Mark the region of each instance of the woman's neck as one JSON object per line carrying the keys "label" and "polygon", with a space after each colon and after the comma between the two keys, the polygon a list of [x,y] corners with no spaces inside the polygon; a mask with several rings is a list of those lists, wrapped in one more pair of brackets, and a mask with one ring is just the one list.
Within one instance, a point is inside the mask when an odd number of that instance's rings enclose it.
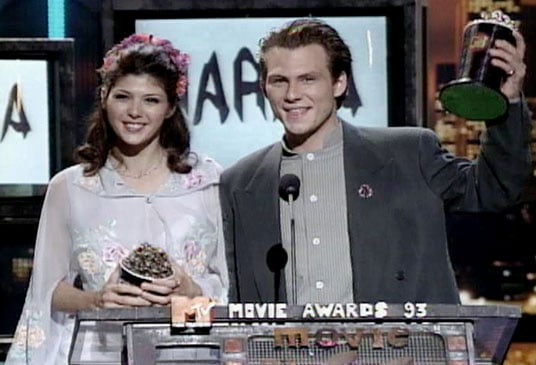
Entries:
{"label": "woman's neck", "polygon": [[116,160],[115,169],[122,177],[138,178],[138,179],[152,174],[166,165],[166,154],[164,150],[161,146],[157,145],[158,146],[149,146],[137,152],[127,151],[118,147],[114,147],[112,150],[112,157]]}

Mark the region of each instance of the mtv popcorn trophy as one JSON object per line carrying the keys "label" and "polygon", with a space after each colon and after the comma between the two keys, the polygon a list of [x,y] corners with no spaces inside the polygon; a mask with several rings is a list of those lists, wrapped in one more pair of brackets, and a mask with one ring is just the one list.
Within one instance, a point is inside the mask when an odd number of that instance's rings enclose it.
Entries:
{"label": "mtv popcorn trophy", "polygon": [[481,18],[468,23],[464,29],[463,40],[463,47],[458,78],[444,86],[440,91],[439,100],[445,109],[453,114],[468,120],[490,120],[501,116],[506,113],[508,106],[508,100],[500,90],[501,83],[508,76],[503,70],[491,64],[491,58],[489,51],[494,45],[495,40],[500,39],[505,40],[515,45],[516,41],[513,35],[514,23],[508,16],[499,11],[495,11],[490,14],[482,13]]}

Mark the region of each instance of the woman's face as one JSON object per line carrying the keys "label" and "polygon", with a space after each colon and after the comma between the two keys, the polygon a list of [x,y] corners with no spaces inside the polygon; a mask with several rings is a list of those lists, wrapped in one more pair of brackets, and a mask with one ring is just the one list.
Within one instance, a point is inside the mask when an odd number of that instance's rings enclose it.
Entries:
{"label": "woman's face", "polygon": [[118,147],[139,151],[147,146],[158,142],[160,130],[165,119],[171,116],[175,112],[175,107],[170,105],[164,89],[157,79],[147,74],[136,75],[130,74],[118,79],[107,95],[104,106],[111,127],[117,136]]}

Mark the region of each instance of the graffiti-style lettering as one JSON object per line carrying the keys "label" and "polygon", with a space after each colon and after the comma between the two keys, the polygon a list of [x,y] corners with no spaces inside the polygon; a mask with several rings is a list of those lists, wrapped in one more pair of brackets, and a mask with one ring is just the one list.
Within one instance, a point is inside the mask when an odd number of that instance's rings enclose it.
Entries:
{"label": "graffiti-style lettering", "polygon": [[[259,86],[259,77],[260,69],[259,65],[255,60],[249,49],[244,47],[239,52],[234,62],[234,103],[235,109],[241,121],[243,121],[243,96],[250,94],[256,94],[256,102],[264,117],[266,120],[265,101],[264,96]],[[242,75],[242,70],[244,63],[250,64],[256,71],[258,75],[256,81],[244,81]]]}
{"label": "graffiti-style lettering", "polygon": [[[2,133],[0,137],[0,142],[3,141],[7,133],[9,127],[12,127],[15,131],[23,134],[23,138],[25,138],[27,134],[31,129],[30,125],[27,119],[22,101],[21,92],[18,85],[14,84],[10,92],[5,115],[2,129]],[[18,122],[12,119],[14,105],[15,105],[19,121]]]}
{"label": "graffiti-style lettering", "polygon": [[[220,70],[215,52],[213,52],[208,62],[204,65],[200,79],[199,89],[195,111],[193,124],[196,125],[201,121],[204,104],[205,100],[209,100],[219,111],[221,123],[224,123],[229,113],[229,109],[224,92]],[[207,89],[209,78],[211,78],[213,82],[215,90],[215,93],[210,93]]]}

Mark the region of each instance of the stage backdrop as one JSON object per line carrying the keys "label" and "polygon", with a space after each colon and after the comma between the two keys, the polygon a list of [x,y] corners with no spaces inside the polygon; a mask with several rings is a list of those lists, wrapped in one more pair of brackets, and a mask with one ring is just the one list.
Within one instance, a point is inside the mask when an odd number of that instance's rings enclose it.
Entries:
{"label": "stage backdrop", "polygon": [[47,184],[50,177],[49,125],[47,60],[21,60],[5,59],[0,61],[0,69],[8,72],[0,72],[0,185],[37,184]]}
{"label": "stage backdrop", "polygon": [[[262,95],[258,86],[258,66],[257,57],[259,41],[270,29],[276,28],[293,19],[289,18],[250,18],[173,19],[148,19],[135,21],[136,32],[152,34],[172,41],[175,46],[191,55],[192,63],[189,69],[190,84],[184,105],[192,130],[192,150],[210,155],[226,168],[242,156],[280,139],[283,131],[279,121],[275,120],[268,102]],[[387,73],[387,41],[386,18],[379,16],[361,17],[330,17],[322,18],[339,31],[344,40],[349,44],[353,57],[353,80],[347,101],[340,111],[340,117],[356,125],[367,126],[388,126]]]}

